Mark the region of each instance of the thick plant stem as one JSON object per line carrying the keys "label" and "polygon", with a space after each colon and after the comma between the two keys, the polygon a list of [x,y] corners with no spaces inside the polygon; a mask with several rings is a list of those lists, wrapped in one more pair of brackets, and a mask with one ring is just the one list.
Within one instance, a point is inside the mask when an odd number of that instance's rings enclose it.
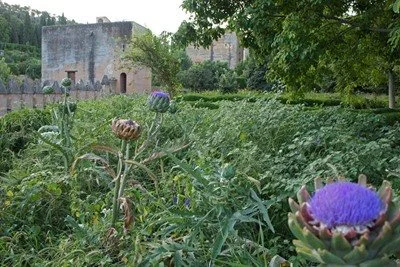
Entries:
{"label": "thick plant stem", "polygon": [[[121,182],[118,195],[119,198],[122,197],[122,193],[123,194],[126,182],[126,179],[130,169],[129,165],[126,163],[124,163],[124,170],[123,174],[121,178]],[[130,157],[130,144],[128,141],[126,148],[124,160],[128,160]]]}
{"label": "thick plant stem", "polygon": [[113,208],[112,213],[113,211],[112,218],[112,222],[111,227],[115,228],[115,226],[118,216],[119,212],[118,204],[120,184],[121,180],[121,176],[123,168],[124,164],[123,166],[124,153],[126,149],[127,145],[127,141],[123,140],[122,141],[121,148],[119,156],[118,167],[118,171],[117,176],[115,180],[115,185],[113,203]]}

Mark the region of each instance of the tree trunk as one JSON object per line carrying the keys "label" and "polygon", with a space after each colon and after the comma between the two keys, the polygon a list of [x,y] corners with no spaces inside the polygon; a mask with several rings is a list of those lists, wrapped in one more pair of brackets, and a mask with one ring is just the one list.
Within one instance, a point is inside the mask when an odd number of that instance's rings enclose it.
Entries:
{"label": "tree trunk", "polygon": [[389,103],[389,107],[390,109],[394,109],[395,107],[395,83],[393,70],[389,70],[388,75],[388,87]]}

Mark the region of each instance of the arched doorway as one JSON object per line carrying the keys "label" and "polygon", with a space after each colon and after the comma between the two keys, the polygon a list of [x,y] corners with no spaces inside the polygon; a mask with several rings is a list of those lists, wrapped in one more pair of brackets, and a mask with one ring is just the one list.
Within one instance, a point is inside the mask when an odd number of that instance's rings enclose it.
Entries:
{"label": "arched doorway", "polygon": [[122,93],[126,93],[127,80],[127,76],[126,73],[121,73],[120,76],[120,92]]}

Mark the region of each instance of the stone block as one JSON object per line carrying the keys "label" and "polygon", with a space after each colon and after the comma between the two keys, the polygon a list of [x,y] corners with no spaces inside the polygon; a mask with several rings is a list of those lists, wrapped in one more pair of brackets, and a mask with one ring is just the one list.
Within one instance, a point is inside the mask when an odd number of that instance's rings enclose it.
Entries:
{"label": "stone block", "polygon": [[8,103],[8,95],[4,94],[0,94],[0,116],[5,115],[3,114],[7,113]]}
{"label": "stone block", "polygon": [[22,106],[26,108],[33,108],[34,106],[34,99],[33,94],[22,94],[21,100],[22,102]]}
{"label": "stone block", "polygon": [[16,110],[20,109],[22,107],[22,103],[21,94],[10,94],[9,97],[9,109],[13,111]]}
{"label": "stone block", "polygon": [[42,94],[35,94],[34,97],[34,108],[43,108],[45,106],[44,99],[44,95]]}

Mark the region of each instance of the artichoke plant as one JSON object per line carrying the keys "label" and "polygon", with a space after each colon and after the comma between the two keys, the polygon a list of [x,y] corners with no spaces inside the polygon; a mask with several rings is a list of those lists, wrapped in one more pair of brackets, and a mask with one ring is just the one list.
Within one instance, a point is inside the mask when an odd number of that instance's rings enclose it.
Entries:
{"label": "artichoke plant", "polygon": [[330,181],[324,186],[321,179],[315,179],[315,187],[316,191],[312,198],[304,185],[297,194],[298,204],[293,199],[289,199],[289,203],[292,213],[289,213],[288,223],[291,231],[297,239],[293,241],[298,254],[311,261],[318,263],[322,266],[396,266],[396,262],[393,258],[393,254],[400,252],[400,211],[392,200],[392,189],[389,182],[385,181],[377,192],[371,187],[367,186],[365,175],[360,175],[358,183],[352,183],[344,181]]}
{"label": "artichoke plant", "polygon": [[54,88],[50,86],[44,86],[42,90],[43,94],[50,94],[54,93]]}
{"label": "artichoke plant", "polygon": [[63,80],[62,78],[61,84],[62,86],[67,87],[71,86],[72,84],[72,80],[69,78],[64,78]]}
{"label": "artichoke plant", "polygon": [[161,113],[166,113],[164,112],[168,111],[170,104],[170,97],[168,93],[160,91],[153,91],[149,97],[148,102],[148,103],[150,110]]}
{"label": "artichoke plant", "polygon": [[112,122],[112,130],[113,132],[118,138],[126,141],[138,139],[141,133],[141,129],[140,125],[136,122],[131,120],[121,119],[114,119]]}

